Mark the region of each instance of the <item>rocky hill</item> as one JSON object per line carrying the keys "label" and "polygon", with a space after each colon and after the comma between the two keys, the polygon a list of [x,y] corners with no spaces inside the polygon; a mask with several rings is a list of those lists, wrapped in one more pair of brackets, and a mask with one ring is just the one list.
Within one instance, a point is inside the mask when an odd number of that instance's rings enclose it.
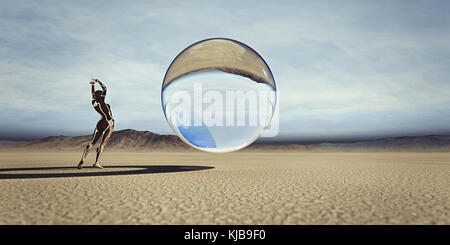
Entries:
{"label": "rocky hill", "polygon": [[[190,150],[191,148],[175,135],[160,135],[147,131],[138,131],[130,129],[125,129],[127,130],[114,131],[105,149],[117,151],[144,151],[159,150],[157,151],[166,150],[168,151],[173,150]],[[2,147],[11,150],[48,150],[52,151],[73,150],[83,150],[91,138],[91,134],[86,136],[79,136],[75,137],[63,136],[51,136],[38,140]]]}

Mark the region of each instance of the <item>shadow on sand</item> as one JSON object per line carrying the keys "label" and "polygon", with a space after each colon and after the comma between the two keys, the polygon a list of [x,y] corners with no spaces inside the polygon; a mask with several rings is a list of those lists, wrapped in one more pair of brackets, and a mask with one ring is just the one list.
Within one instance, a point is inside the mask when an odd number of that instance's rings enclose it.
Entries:
{"label": "shadow on sand", "polygon": [[[91,167],[84,167],[80,170],[75,167],[47,167],[25,168],[6,168],[0,169],[0,179],[19,179],[42,178],[76,177],[108,176],[123,175],[150,174],[161,173],[180,172],[212,169],[215,167],[205,166],[187,166],[163,165],[159,166],[155,165],[122,165],[118,166],[104,166],[104,169],[98,169]],[[42,171],[42,173],[13,173],[18,171]],[[108,171],[115,169],[127,169],[129,170]],[[51,173],[51,171],[65,171],[61,172]],[[9,172],[11,173],[4,173]]]}

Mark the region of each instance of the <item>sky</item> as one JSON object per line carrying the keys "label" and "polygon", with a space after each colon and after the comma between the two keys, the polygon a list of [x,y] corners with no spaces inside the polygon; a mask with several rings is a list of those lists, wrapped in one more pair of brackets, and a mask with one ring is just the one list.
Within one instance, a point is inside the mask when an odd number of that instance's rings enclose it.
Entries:
{"label": "sky", "polygon": [[57,135],[91,135],[99,116],[92,108],[89,81],[94,77],[106,82],[108,88],[107,101],[111,106],[116,122],[116,130],[125,129],[147,130],[161,134],[173,134],[164,117],[160,99],[161,85],[166,70],[175,56],[189,45],[206,38],[223,37],[234,39],[249,45],[263,57],[273,72],[279,93],[280,131],[275,140],[308,140],[343,139],[432,134],[450,134],[450,1],[233,1],[8,1],[2,0],[0,11],[0,139],[29,139]]}

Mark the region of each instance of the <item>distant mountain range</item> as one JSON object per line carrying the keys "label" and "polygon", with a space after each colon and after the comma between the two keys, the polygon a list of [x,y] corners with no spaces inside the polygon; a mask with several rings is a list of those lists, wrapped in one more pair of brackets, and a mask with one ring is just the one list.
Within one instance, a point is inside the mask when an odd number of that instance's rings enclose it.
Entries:
{"label": "distant mountain range", "polygon": [[[119,151],[129,151],[156,150],[160,151],[163,150],[173,150],[177,149],[182,150],[189,150],[192,148],[187,145],[178,137],[174,135],[160,135],[147,131],[138,131],[130,129],[125,129],[127,130],[114,131],[105,149]],[[91,134],[86,136],[79,136],[75,137],[63,136],[52,136],[37,140],[16,144],[4,146],[1,148],[15,150],[13,149],[24,150],[50,150],[54,151],[71,150],[83,150],[91,139]]]}
{"label": "distant mountain range", "polygon": [[408,136],[387,138],[364,141],[355,142],[349,143],[325,143],[315,144],[314,146],[319,148],[322,150],[349,151],[450,151],[450,136],[438,135],[428,135],[426,136]]}
{"label": "distant mountain range", "polygon": [[[414,136],[396,137],[347,143],[327,143],[303,144],[263,143],[265,144],[255,143],[242,150],[245,151],[346,151],[437,151],[441,152],[450,151],[450,136],[434,135],[426,136]],[[196,150],[184,143],[181,139],[174,135],[160,135],[147,131],[138,131],[130,129],[115,131],[107,145],[106,149],[113,151],[194,151]],[[83,150],[91,138],[91,135],[85,136],[70,137],[68,136],[54,136],[48,137],[38,140],[14,144],[0,145],[0,150],[48,150],[50,151]]]}

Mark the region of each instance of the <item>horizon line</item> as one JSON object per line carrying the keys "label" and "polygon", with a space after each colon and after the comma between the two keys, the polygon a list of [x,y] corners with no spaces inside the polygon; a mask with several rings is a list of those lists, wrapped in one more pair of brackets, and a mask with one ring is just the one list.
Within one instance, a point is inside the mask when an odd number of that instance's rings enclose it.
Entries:
{"label": "horizon line", "polygon": [[[370,135],[362,136],[341,136],[324,138],[318,137],[303,137],[299,136],[295,137],[289,137],[283,136],[260,138],[251,144],[269,144],[273,143],[278,144],[303,144],[332,143],[348,143],[366,141],[372,141],[376,140],[397,138],[416,137],[439,136],[450,136],[450,133],[446,132],[444,133],[413,134],[395,135],[388,135],[382,136],[378,135],[368,136]],[[50,137],[72,137],[89,136],[89,134],[83,135],[78,135],[74,136],[61,134],[59,135],[51,135],[40,137],[0,137],[0,141],[30,141],[41,140]],[[123,131],[130,130],[138,132],[148,132],[159,135],[176,136],[176,134],[161,134],[153,132],[149,130],[137,130],[128,128],[115,131],[113,132],[118,132]]]}

